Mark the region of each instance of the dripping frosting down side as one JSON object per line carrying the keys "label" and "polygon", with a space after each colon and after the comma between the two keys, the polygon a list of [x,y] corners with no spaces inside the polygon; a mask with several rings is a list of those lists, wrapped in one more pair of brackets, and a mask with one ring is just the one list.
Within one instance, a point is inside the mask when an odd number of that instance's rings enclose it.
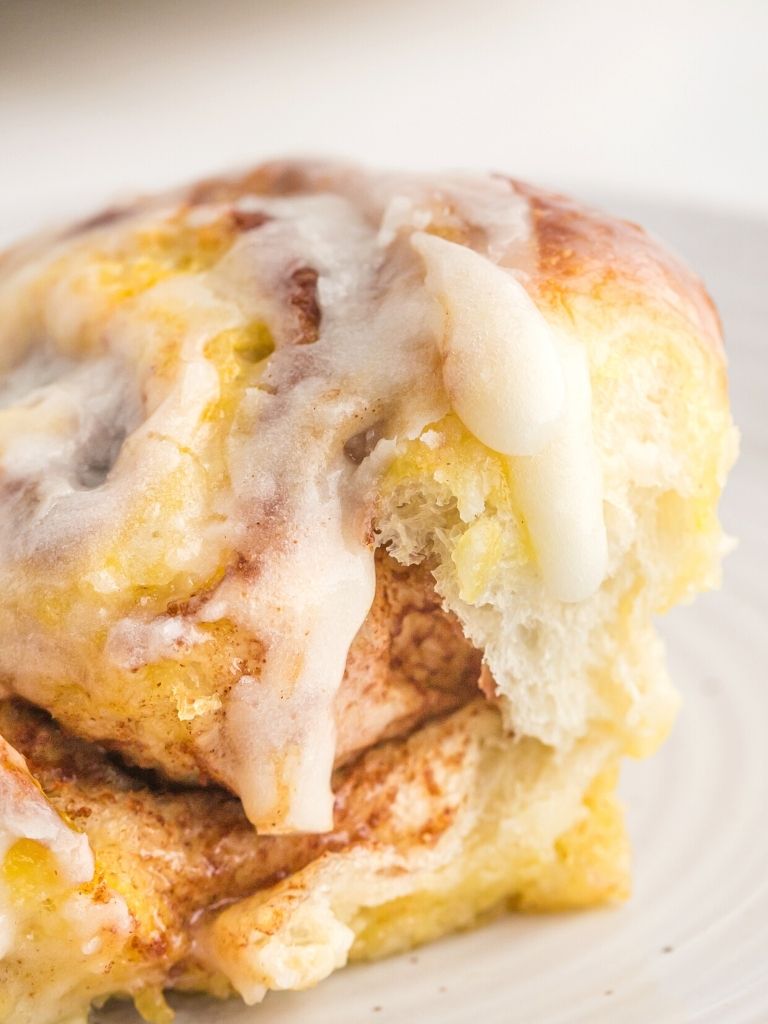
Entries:
{"label": "dripping frosting down side", "polygon": [[[350,438],[372,430],[386,439],[417,435],[428,421],[445,413],[445,401],[434,381],[438,367],[431,330],[431,307],[420,286],[411,253],[380,248],[373,230],[349,202],[328,196],[272,204],[275,218],[263,231],[285,263],[263,267],[261,273],[281,279],[297,264],[313,268],[321,317],[317,338],[311,345],[283,345],[270,360],[260,386],[244,397],[243,417],[257,426],[260,450],[272,453],[266,464],[254,463],[247,448],[231,448],[230,470],[238,516],[247,526],[241,549],[255,573],[253,582],[233,576],[221,583],[204,613],[209,620],[227,618],[262,639],[265,657],[258,676],[243,675],[228,695],[223,740],[232,752],[223,777],[241,796],[248,816],[261,832],[325,831],[333,826],[330,781],[335,752],[333,706],[351,644],[370,607],[374,592],[373,546],[370,531],[371,482],[367,462],[374,448],[356,463],[344,453]],[[229,272],[235,276],[254,272],[255,258],[245,245],[231,254]],[[393,278],[385,290],[380,285],[384,276]]]}
{"label": "dripping frosting down side", "polygon": [[520,283],[512,275],[472,249],[430,234],[416,233],[411,242],[424,259],[427,269],[426,288],[438,298],[444,311],[445,321],[442,334],[443,378],[454,409],[470,431],[489,448],[507,455],[534,455],[551,438],[563,408],[564,388],[562,371],[550,329]]}
{"label": "dripping frosting down side", "polygon": [[471,249],[423,232],[413,234],[412,243],[427,267],[426,287],[441,304],[444,315],[442,341],[443,377],[454,411],[479,441],[508,458],[520,503],[530,530],[542,576],[553,597],[569,602],[581,601],[597,590],[606,573],[607,551],[600,470],[592,433],[589,373],[584,350],[572,340],[559,339],[515,276]]}
{"label": "dripping frosting down side", "polygon": [[604,515],[601,471],[592,431],[590,382],[585,353],[577,344],[564,340],[559,346],[566,384],[566,394],[564,414],[554,437],[537,455],[513,457],[509,460],[518,498],[531,534],[544,580],[554,597],[566,602],[582,602],[596,591],[605,578],[607,563],[607,541]]}

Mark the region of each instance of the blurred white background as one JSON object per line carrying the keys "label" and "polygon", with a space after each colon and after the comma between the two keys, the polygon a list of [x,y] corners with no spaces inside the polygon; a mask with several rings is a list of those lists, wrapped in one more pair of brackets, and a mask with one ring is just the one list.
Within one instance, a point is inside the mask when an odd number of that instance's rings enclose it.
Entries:
{"label": "blurred white background", "polygon": [[422,167],[493,167],[582,193],[642,197],[768,214],[768,0],[264,0],[91,0],[0,0],[0,241],[130,190],[141,190],[275,155],[333,153],[377,164]]}

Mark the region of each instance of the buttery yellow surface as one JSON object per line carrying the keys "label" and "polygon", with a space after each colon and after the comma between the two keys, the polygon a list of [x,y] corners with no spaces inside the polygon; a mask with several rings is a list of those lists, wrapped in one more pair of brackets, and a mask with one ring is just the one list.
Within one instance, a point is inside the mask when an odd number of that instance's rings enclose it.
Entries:
{"label": "buttery yellow surface", "polygon": [[584,796],[585,817],[563,834],[545,857],[535,857],[528,848],[500,842],[493,807],[488,808],[486,828],[477,830],[450,876],[454,883],[443,887],[439,884],[357,916],[353,923],[356,935],[351,954],[353,959],[373,959],[429,942],[449,932],[470,927],[488,913],[508,909],[533,912],[563,911],[622,901],[629,897],[629,851],[622,812],[615,795],[617,772],[613,767],[596,778]]}
{"label": "buttery yellow surface", "polygon": [[[222,518],[218,504],[229,493],[226,442],[236,425],[239,403],[245,389],[257,381],[274,344],[267,326],[258,321],[217,333],[205,343],[204,354],[219,377],[219,392],[203,411],[193,438],[184,446],[168,435],[150,435],[151,442],[166,450],[162,472],[129,495],[118,518],[58,557],[56,569],[30,564],[0,600],[0,632],[40,627],[67,653],[39,672],[35,697],[76,728],[115,731],[108,723],[126,719],[125,733],[134,735],[138,760],[143,748],[178,747],[180,776],[195,777],[196,767],[183,753],[190,743],[189,723],[217,711],[221,703],[214,691],[230,673],[232,664],[259,655],[253,644],[243,643],[226,619],[200,627],[209,641],[183,662],[168,657],[124,672],[104,653],[110,628],[122,618],[138,611],[143,616],[157,615],[216,585],[234,556],[227,544],[213,538],[204,548],[193,570],[178,571],[171,559],[190,537],[204,534]],[[97,353],[101,332],[115,329],[124,314],[148,319],[147,329],[137,335],[141,343],[126,353],[147,383],[149,404],[161,400],[163,381],[180,372],[180,341],[190,326],[183,311],[166,312],[160,298],[138,313],[135,303],[160,283],[205,271],[226,251],[235,236],[228,217],[192,228],[181,213],[121,237],[119,245],[99,248],[86,240],[53,262],[38,285],[39,292],[68,294],[82,314],[72,331],[60,330],[56,347],[76,359]],[[34,433],[34,422],[24,423],[25,409],[0,409],[0,446],[23,433]],[[118,461],[134,458],[135,438],[126,439]],[[86,688],[77,683],[83,676],[91,680]]]}

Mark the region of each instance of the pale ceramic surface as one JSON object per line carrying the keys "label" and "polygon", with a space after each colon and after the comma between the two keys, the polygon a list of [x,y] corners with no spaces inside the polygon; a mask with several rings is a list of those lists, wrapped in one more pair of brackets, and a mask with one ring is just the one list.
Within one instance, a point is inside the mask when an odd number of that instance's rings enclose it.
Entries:
{"label": "pale ceramic surface", "polygon": [[[742,453],[723,506],[725,525],[741,542],[727,563],[723,590],[671,615],[664,623],[672,670],[686,701],[671,741],[653,761],[626,766],[623,783],[635,853],[635,893],[629,904],[616,910],[550,917],[509,917],[402,957],[341,972],[310,993],[271,995],[260,1008],[188,998],[178,1002],[178,1024],[403,1024],[416,1020],[424,1024],[566,1024],[764,1024],[768,1019],[768,641],[768,546],[765,539],[768,520],[768,285],[768,225],[703,212],[603,199],[603,205],[645,223],[680,251],[705,277],[724,317],[730,355],[734,409],[743,433]],[[99,1024],[125,1024],[139,1019],[123,1006],[98,1015]]]}

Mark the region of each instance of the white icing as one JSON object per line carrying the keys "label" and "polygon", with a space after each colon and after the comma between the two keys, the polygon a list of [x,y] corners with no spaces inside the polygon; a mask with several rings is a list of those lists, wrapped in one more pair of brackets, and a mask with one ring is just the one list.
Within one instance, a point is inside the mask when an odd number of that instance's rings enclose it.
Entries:
{"label": "white icing", "polygon": [[391,244],[401,232],[405,231],[409,233],[414,230],[424,231],[429,227],[433,219],[433,213],[428,209],[420,208],[414,200],[405,195],[397,195],[389,202],[384,212],[377,238],[378,245],[385,248]]}
{"label": "white icing", "polygon": [[440,432],[433,430],[426,430],[421,434],[420,439],[422,443],[432,450],[438,450],[444,442],[444,437]]}
{"label": "white icing", "polygon": [[33,780],[22,757],[0,737],[0,857],[18,840],[25,838],[35,841],[49,848],[56,856],[60,863],[62,875],[67,881],[76,884],[89,881],[93,874],[93,859],[87,837],[71,829],[55,811]]}
{"label": "white icing", "polygon": [[70,925],[76,939],[82,943],[82,953],[92,956],[102,950],[105,935],[109,934],[126,936],[132,931],[133,923],[130,910],[122,896],[112,891],[107,899],[102,902],[95,902],[90,894],[75,892],[68,897],[61,909],[62,918]]}
{"label": "white icing", "polygon": [[[373,561],[366,548],[355,549],[342,538],[330,531],[311,551],[301,544],[306,559],[301,566],[306,574],[276,591],[282,604],[268,609],[267,631],[268,655],[260,679],[242,676],[231,695],[227,710],[227,734],[237,755],[236,771],[246,814],[267,832],[326,831],[333,826],[333,798],[328,784],[335,754],[333,701],[343,674],[349,647],[372,602],[375,583]],[[311,579],[312,589],[309,594],[306,580]]]}
{"label": "white icing", "polygon": [[[66,824],[50,804],[29,773],[24,758],[0,737],[0,866],[11,847],[20,839],[29,839],[47,847],[56,858],[57,868],[63,881],[74,886],[90,881],[93,876],[94,862],[87,836],[76,832]],[[4,884],[0,882],[0,960],[11,951],[17,932],[17,913],[12,900],[6,893]]]}
{"label": "white icing", "polygon": [[481,442],[510,458],[518,496],[530,530],[542,575],[551,593],[562,601],[577,602],[589,597],[601,583],[606,572],[607,546],[602,504],[602,478],[592,432],[589,372],[583,346],[558,339],[517,278],[472,250],[431,234],[415,233],[411,241],[427,266],[426,284],[445,310],[442,338],[444,383],[456,414]]}
{"label": "white icing", "polygon": [[77,366],[74,361],[58,353],[47,350],[44,346],[31,348],[26,357],[0,380],[0,408],[8,407],[17,403],[28,405],[34,402],[38,390],[59,379]]}
{"label": "white icing", "polygon": [[535,548],[542,576],[552,594],[563,601],[574,602],[585,600],[597,589],[605,577],[607,561],[607,543],[603,507],[603,492],[601,470],[593,436],[591,413],[591,391],[586,353],[581,344],[564,339],[560,345],[560,354],[566,382],[566,399],[564,415],[555,436],[543,450],[533,457],[511,459],[512,473],[518,496]]}
{"label": "white icing", "polygon": [[466,247],[429,234],[415,233],[411,243],[425,260],[427,288],[437,297],[445,313],[442,337],[444,382],[453,407],[468,429],[484,444],[501,453],[511,455],[535,454],[551,438],[563,408],[564,394],[563,376],[551,329],[521,284],[508,272]]}
{"label": "white icing", "polygon": [[406,178],[396,175],[383,175],[378,183],[365,183],[383,209],[378,243],[386,247],[400,234],[425,231],[429,228],[453,231],[462,236],[469,232],[471,244],[477,244],[493,262],[511,266],[524,272],[533,268],[534,250],[530,244],[531,230],[529,206],[517,197],[508,181],[502,178],[484,175],[454,173],[442,177],[437,185],[431,178],[417,176]]}
{"label": "white icing", "polygon": [[[373,553],[365,538],[367,477],[344,454],[344,442],[389,412],[388,430],[397,435],[416,432],[447,409],[441,392],[429,393],[435,366],[430,305],[417,287],[413,268],[404,262],[401,279],[384,295],[371,302],[381,256],[371,229],[347,203],[332,196],[277,202],[268,209],[294,218],[264,225],[275,251],[305,260],[319,271],[318,287],[323,315],[321,338],[311,346],[279,348],[269,362],[261,388],[250,393],[243,404],[259,427],[259,445],[279,453],[278,462],[252,460],[249,449],[231,449],[233,490],[246,520],[268,519],[272,549],[255,587],[233,577],[223,582],[203,615],[207,618],[225,616],[258,633],[266,646],[264,666],[258,679],[243,676],[230,695],[226,709],[225,742],[233,754],[228,771],[252,821],[264,832],[327,830],[332,825],[332,794],[328,785],[334,756],[333,700],[343,674],[348,649],[369,608],[374,592]],[[263,267],[253,257],[253,244],[247,238],[228,258],[227,275],[235,280],[255,276],[281,274],[280,264]]]}
{"label": "white icing", "polygon": [[139,411],[135,390],[125,371],[114,357],[108,356],[78,364],[52,356],[47,364],[39,359],[33,349],[29,357],[14,373],[16,388],[21,380],[52,374],[49,383],[35,386],[19,397],[15,404],[21,422],[10,424],[10,429],[0,430],[2,453],[0,464],[9,478],[21,480],[37,479],[51,499],[93,486],[95,474],[112,463],[124,435],[138,425]]}
{"label": "white icing", "polygon": [[17,924],[15,920],[16,915],[13,908],[10,903],[5,897],[2,884],[0,886],[0,963],[5,958],[12,949],[17,935]]}
{"label": "white icing", "polygon": [[207,642],[207,634],[186,618],[179,616],[160,616],[149,621],[135,617],[120,619],[109,631],[106,648],[107,655],[117,666],[132,671],[144,665],[168,658],[177,658],[197,645]]}

